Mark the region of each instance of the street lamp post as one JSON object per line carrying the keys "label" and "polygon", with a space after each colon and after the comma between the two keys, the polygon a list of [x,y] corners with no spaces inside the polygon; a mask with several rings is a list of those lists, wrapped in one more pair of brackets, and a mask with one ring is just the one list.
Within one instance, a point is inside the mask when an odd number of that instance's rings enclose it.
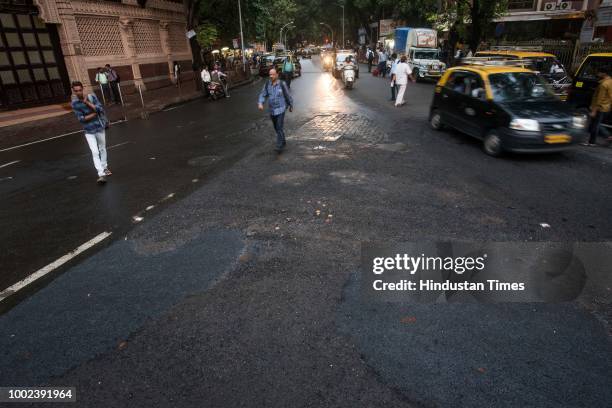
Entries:
{"label": "street lamp post", "polygon": [[240,29],[241,47],[242,57],[243,69],[246,73],[245,51],[244,44],[244,40],[242,23],[241,8],[241,4],[240,0],[238,0],[239,21]]}
{"label": "street lamp post", "polygon": [[342,9],[342,37],[343,43],[341,48],[344,49],[346,44],[345,41],[345,32],[344,23],[345,17],[344,19],[345,11],[345,7],[344,5],[340,5],[340,6]]}
{"label": "street lamp post", "polygon": [[331,26],[325,23],[321,22],[318,24],[323,25],[329,28],[331,32],[331,33],[332,47],[334,43],[334,34],[333,30]]}
{"label": "street lamp post", "polygon": [[285,32],[284,42],[283,43],[285,50],[287,49],[287,35],[290,30],[295,28],[295,26],[288,26]]}
{"label": "street lamp post", "polygon": [[286,24],[280,29],[279,42],[280,43],[282,44],[283,42],[282,31],[283,33],[284,28],[290,25],[291,24],[293,24],[293,21],[290,21],[290,22]]}

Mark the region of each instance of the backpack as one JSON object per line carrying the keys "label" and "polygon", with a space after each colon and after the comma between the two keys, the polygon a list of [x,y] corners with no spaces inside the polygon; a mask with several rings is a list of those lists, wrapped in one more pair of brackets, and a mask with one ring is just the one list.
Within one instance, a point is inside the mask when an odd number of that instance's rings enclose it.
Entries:
{"label": "backpack", "polygon": [[285,61],[283,65],[283,72],[293,72],[293,63],[292,63],[289,61]]}
{"label": "backpack", "polygon": [[[285,86],[286,88],[286,84],[284,81],[280,80],[279,80],[284,99],[287,107],[291,106],[291,105],[287,96]],[[271,81],[268,79],[265,86],[266,92],[268,95],[269,96],[270,95],[269,88],[270,84],[271,86]]]}

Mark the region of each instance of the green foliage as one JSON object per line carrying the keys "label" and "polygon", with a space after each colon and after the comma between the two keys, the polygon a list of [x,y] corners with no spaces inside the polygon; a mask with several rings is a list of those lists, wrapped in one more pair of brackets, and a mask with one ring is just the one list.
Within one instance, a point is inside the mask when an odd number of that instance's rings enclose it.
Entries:
{"label": "green foliage", "polygon": [[[280,28],[293,19],[295,27],[288,32],[289,39],[319,42],[323,36],[329,36],[329,29],[319,23],[324,22],[333,28],[336,39],[340,39],[342,10],[340,5],[345,5],[345,30],[347,39],[355,40],[357,29],[383,18],[401,20],[412,26],[432,26],[452,31],[454,37],[460,37],[472,44],[478,42],[485,31],[488,24],[507,9],[507,0],[241,0],[245,42],[260,41],[266,40],[269,44],[278,41]],[[200,23],[205,22],[216,28],[219,41],[226,43],[239,36],[237,0],[203,0],[198,3],[197,19]]]}
{"label": "green foliage", "polygon": [[196,37],[197,41],[201,47],[205,49],[207,48],[211,48],[218,39],[218,32],[216,26],[210,23],[206,22],[198,26],[196,29],[197,36]]}

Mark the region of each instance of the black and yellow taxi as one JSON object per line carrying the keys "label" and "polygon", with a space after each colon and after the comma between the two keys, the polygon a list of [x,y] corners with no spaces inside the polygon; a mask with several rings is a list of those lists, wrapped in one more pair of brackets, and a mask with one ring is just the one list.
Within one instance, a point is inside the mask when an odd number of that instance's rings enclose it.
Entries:
{"label": "black and yellow taxi", "polygon": [[587,56],[580,65],[574,76],[569,95],[568,102],[577,108],[588,109],[591,103],[592,98],[599,81],[597,75],[598,71],[604,70],[607,72],[612,72],[612,53],[595,53]]}
{"label": "black and yellow taxi", "polygon": [[519,62],[524,62],[523,67],[538,72],[549,84],[555,93],[559,96],[561,100],[566,100],[569,88],[571,84],[571,78],[567,71],[563,65],[554,54],[539,51],[510,49],[512,50],[489,50],[476,52],[475,57],[480,58],[486,58],[512,60]]}
{"label": "black and yellow taxi", "polygon": [[299,62],[299,58],[290,53],[277,53],[276,57],[274,60],[274,67],[279,73],[282,72],[284,63],[288,59],[293,65],[294,70],[293,71],[293,77],[301,77],[301,63]]}
{"label": "black and yellow taxi", "polygon": [[506,151],[519,153],[536,152],[554,152],[567,149],[585,137],[586,116],[574,112],[573,108],[559,99],[552,91],[544,79],[535,72],[521,67],[505,66],[473,65],[453,67],[446,71],[436,86],[429,117],[431,127],[438,130],[446,126],[451,127],[483,141],[484,152],[496,157]]}

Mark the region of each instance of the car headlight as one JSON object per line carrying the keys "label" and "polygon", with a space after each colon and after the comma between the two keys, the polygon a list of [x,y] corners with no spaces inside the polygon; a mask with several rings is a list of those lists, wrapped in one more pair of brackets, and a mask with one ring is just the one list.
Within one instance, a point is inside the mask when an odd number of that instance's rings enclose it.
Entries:
{"label": "car headlight", "polygon": [[529,131],[540,131],[540,126],[537,120],[529,119],[513,119],[510,123],[509,127],[514,130]]}
{"label": "car headlight", "polygon": [[586,127],[587,123],[587,119],[586,115],[577,115],[579,116],[574,116],[572,122],[572,127],[576,129],[583,129]]}

